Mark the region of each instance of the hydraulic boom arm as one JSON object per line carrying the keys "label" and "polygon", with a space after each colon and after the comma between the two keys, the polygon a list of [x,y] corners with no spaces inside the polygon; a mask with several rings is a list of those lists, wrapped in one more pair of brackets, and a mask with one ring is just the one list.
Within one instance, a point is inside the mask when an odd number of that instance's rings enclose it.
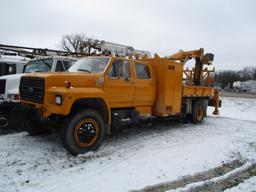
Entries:
{"label": "hydraulic boom arm", "polygon": [[198,50],[186,51],[182,51],[182,50],[170,56],[168,59],[172,60],[179,61],[182,63],[186,63],[187,61],[191,59],[195,59],[194,75],[193,80],[194,85],[201,85],[201,81],[203,77],[203,67],[205,64],[210,66],[214,58],[214,56],[212,53],[208,53],[204,54],[204,49],[202,48]]}

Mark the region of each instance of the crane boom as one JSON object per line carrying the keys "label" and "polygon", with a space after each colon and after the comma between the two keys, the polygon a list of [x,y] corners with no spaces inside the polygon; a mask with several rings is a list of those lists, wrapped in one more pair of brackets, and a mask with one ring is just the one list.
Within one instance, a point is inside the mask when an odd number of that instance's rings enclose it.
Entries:
{"label": "crane boom", "polygon": [[185,51],[181,50],[178,52],[169,56],[169,59],[172,60],[178,60],[182,62],[185,62],[191,59],[195,58],[199,58],[201,60],[202,64],[205,64],[210,65],[213,60],[214,56],[212,53],[208,53],[204,54],[204,50],[205,49],[201,48],[197,50]]}
{"label": "crane boom", "polygon": [[114,54],[120,56],[129,56],[142,57],[145,55],[151,56],[150,52],[148,51],[139,50],[135,49],[131,46],[124,45],[110,42],[97,40],[93,39],[89,39],[86,41],[84,41],[81,47],[81,51],[82,53],[86,53],[86,55],[91,55],[95,53],[96,50],[102,54]]}
{"label": "crane boom", "polygon": [[186,51],[182,51],[182,50],[172,55],[170,55],[168,59],[171,60],[180,61],[181,63],[185,63],[189,60],[191,59],[195,59],[195,67],[192,69],[194,70],[193,81],[194,85],[200,85],[203,78],[203,66],[206,65],[211,65],[212,62],[214,58],[214,54],[210,53],[208,53],[204,54],[204,50],[205,49],[201,48],[197,50]]}

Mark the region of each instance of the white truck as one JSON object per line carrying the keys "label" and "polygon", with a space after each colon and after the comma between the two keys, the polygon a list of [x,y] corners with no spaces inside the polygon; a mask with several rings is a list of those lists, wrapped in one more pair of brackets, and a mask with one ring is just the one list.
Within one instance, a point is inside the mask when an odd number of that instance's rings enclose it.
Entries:
{"label": "white truck", "polygon": [[30,59],[29,58],[18,55],[18,53],[17,52],[2,50],[0,50],[0,76],[8,75],[13,74],[17,74],[22,73],[26,64]]}
{"label": "white truck", "polygon": [[[12,75],[0,76],[0,128],[13,127],[19,124],[22,129],[22,125],[19,123],[22,117],[21,113],[23,108],[19,102],[19,87],[21,76],[24,74],[14,74]],[[49,57],[44,57],[30,60],[24,67],[24,73],[43,72],[63,72],[67,70],[77,59],[72,57],[56,56],[51,56]]]}
{"label": "white truck", "polygon": [[234,90],[238,91],[236,92],[241,92],[256,93],[256,80],[249,80],[245,81],[240,82],[242,81],[240,81],[234,82],[233,85]]}

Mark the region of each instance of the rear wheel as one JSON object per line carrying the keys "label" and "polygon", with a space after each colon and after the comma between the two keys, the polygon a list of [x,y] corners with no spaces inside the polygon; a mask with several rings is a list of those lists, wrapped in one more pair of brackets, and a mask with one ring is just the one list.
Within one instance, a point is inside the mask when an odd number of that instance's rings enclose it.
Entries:
{"label": "rear wheel", "polygon": [[201,123],[203,121],[205,114],[205,109],[203,100],[198,100],[197,102],[196,100],[193,106],[192,113],[192,122],[197,123]]}
{"label": "rear wheel", "polygon": [[94,110],[83,110],[70,117],[68,122],[66,124],[61,130],[61,139],[64,146],[72,155],[82,154],[92,150],[96,150],[100,145],[102,141],[105,134],[105,127],[104,122],[101,116]]}

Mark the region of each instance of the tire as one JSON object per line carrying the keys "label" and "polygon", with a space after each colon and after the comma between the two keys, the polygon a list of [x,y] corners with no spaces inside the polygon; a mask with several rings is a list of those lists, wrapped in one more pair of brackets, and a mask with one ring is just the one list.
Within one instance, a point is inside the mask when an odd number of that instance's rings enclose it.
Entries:
{"label": "tire", "polygon": [[203,100],[204,112],[204,117],[207,117],[207,109],[209,101],[209,99],[205,99]]}
{"label": "tire", "polygon": [[73,155],[76,155],[85,153],[89,151],[96,150],[100,145],[104,137],[105,133],[105,125],[103,120],[101,116],[94,110],[88,109],[89,110],[85,110],[79,111],[68,119],[64,126],[61,130],[61,140],[63,145],[66,149],[69,152]]}
{"label": "tire", "polygon": [[191,116],[191,119],[193,123],[201,123],[203,120],[205,115],[205,111],[204,102],[203,100],[198,100],[194,102]]}

